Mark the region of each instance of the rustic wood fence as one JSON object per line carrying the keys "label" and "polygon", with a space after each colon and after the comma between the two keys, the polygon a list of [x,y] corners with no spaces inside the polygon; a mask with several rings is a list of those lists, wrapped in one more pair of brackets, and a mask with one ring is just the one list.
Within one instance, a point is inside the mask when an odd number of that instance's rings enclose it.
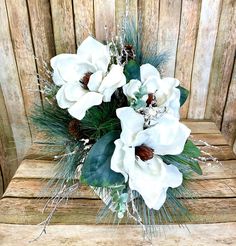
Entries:
{"label": "rustic wood fence", "polygon": [[236,31],[236,0],[230,0],[79,0],[0,0],[0,59],[1,63],[0,70],[0,183],[0,193],[8,184],[18,165],[18,160],[22,157],[33,141],[37,138],[37,134],[33,126],[29,124],[27,119],[35,103],[39,105],[43,103],[38,84],[37,74],[44,78],[45,74],[42,61],[48,62],[55,54],[72,52],[76,52],[77,45],[90,33],[94,35],[101,40],[105,39],[104,25],[110,35],[114,35],[121,25],[123,18],[128,15],[136,20],[141,19],[143,27],[143,43],[147,44],[151,42],[157,43],[159,51],[168,50],[171,54],[171,59],[164,73],[169,76],[174,76],[180,80],[184,86],[191,91],[190,97],[181,112],[182,118],[197,119],[212,119],[223,133],[231,145],[236,147],[235,139],[236,133],[236,67],[235,63]]}

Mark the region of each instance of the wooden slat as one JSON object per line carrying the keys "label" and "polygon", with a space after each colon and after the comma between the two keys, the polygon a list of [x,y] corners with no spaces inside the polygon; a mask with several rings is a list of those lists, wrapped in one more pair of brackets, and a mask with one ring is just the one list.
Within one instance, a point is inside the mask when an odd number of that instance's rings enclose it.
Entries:
{"label": "wooden slat", "polygon": [[3,177],[1,169],[1,165],[0,168],[0,198],[1,198],[3,194],[5,189],[4,188]]}
{"label": "wooden slat", "polygon": [[[204,199],[194,199],[186,200],[191,216],[191,223],[207,223],[230,222],[235,221],[236,211],[236,198],[217,198],[212,199],[210,198]],[[2,198],[0,205],[0,210],[5,212],[0,214],[0,223],[25,224],[37,224],[41,222],[46,218],[46,214],[41,213],[46,201],[45,199],[35,199],[13,198]],[[96,216],[99,210],[103,206],[103,202],[100,200],[72,199],[61,205],[57,210],[52,219],[52,224],[95,224]],[[112,218],[108,215],[107,219],[104,219],[103,223],[109,222]],[[187,220],[183,218],[183,221],[188,222]],[[134,222],[130,220],[130,224]],[[127,223],[124,218],[124,223]]]}
{"label": "wooden slat", "polygon": [[191,133],[194,134],[200,133],[211,134],[220,133],[220,132],[216,126],[215,123],[207,121],[198,121],[184,120],[181,122],[185,124],[185,125],[191,129]]}
{"label": "wooden slat", "polygon": [[[206,180],[199,180],[189,181],[187,187],[192,191],[192,195],[186,193],[184,197],[188,198],[194,197],[199,198],[205,198],[209,197],[213,198],[236,197],[236,179],[226,178],[228,179]],[[32,198],[51,197],[54,189],[49,189],[47,186],[49,180],[37,179],[32,179],[22,178],[20,179],[14,178],[9,185],[5,193],[4,192],[4,197]],[[90,199],[94,198],[98,198],[94,193],[90,187],[82,185],[74,194],[72,194],[71,198],[86,198]]]}
{"label": "wooden slat", "polygon": [[[120,224],[118,228],[115,226],[93,225],[52,225],[47,227],[47,234],[42,236],[39,240],[29,243],[33,246],[43,246],[78,245],[83,246],[106,245],[120,246],[121,245],[131,246],[138,245],[150,245],[150,243],[144,240],[140,226],[124,226]],[[152,245],[161,245],[166,246],[177,245],[186,246],[213,245],[218,246],[227,245],[234,245],[236,238],[236,223],[218,223],[216,224],[211,224],[187,225],[188,230],[185,228],[180,228],[178,225],[174,226],[160,226],[158,232],[158,237],[152,238]],[[24,245],[38,236],[41,230],[41,226],[23,225],[25,226],[18,225],[0,224],[1,238],[3,245]]]}
{"label": "wooden slat", "polygon": [[1,88],[0,86],[0,165],[2,176],[2,185],[4,185],[2,190],[5,190],[10,181],[14,174],[18,166],[18,162],[17,157],[16,148],[15,144],[13,140],[13,134],[8,116],[8,115]]}
{"label": "wooden slat", "polygon": [[75,43],[74,25],[73,18],[73,11],[72,0],[50,0],[51,6],[52,17],[53,25],[53,29],[55,44],[56,52],[57,54],[64,53],[75,53],[76,50]]}
{"label": "wooden slat", "polygon": [[[14,177],[15,178],[27,178],[50,179],[54,176],[55,170],[55,162],[43,160],[24,160],[18,169]],[[200,163],[201,167],[203,170],[203,175],[201,176],[198,175],[192,178],[197,179],[215,179],[236,178],[236,159],[232,160],[221,161],[220,163],[209,162],[205,163]]]}
{"label": "wooden slat", "polygon": [[[111,37],[115,37],[116,26],[115,25],[115,0],[94,0],[94,5],[95,25],[95,34],[97,39],[101,41],[105,41],[107,39],[106,36],[107,34],[108,39],[111,39]],[[107,29],[107,33],[106,35],[105,29],[105,25]]]}
{"label": "wooden slat", "polygon": [[[25,113],[25,109],[22,94],[21,87],[19,79],[12,45],[5,3],[5,1],[1,0],[0,3],[0,20],[1,24],[0,33],[0,58],[1,62],[0,71],[0,86],[1,86],[10,123],[13,133],[16,144],[17,155],[19,159],[23,158],[24,154],[28,149],[31,142],[31,137],[30,132]],[[7,121],[3,122],[7,124]]]}
{"label": "wooden slat", "polygon": [[[199,19],[200,9],[200,1],[196,0],[183,0],[182,3],[181,16],[180,27],[180,31],[178,41],[178,46],[176,58],[175,77],[180,80],[181,85],[185,87],[186,89],[190,90],[191,84],[191,79],[193,63],[194,53],[195,49],[197,32]],[[181,118],[187,118],[188,112],[189,98],[181,108]]]}
{"label": "wooden slat", "polygon": [[235,61],[234,67],[233,74],[232,72],[232,77],[228,93],[227,100],[225,107],[222,125],[222,129],[221,129],[223,134],[226,138],[229,144],[233,146],[236,135],[236,63]]}
{"label": "wooden slat", "polygon": [[[153,43],[157,44],[156,46],[156,50],[151,51],[154,52],[158,52],[158,45],[159,47],[158,39],[158,35],[159,17],[159,13],[160,1],[158,0],[150,0],[148,1],[142,0],[138,2],[141,10],[139,13],[141,16],[140,15],[142,26],[142,38],[143,52],[145,52],[145,50],[153,50],[149,47],[154,47]],[[150,38],[150,33],[151,35],[152,38]]]}
{"label": "wooden slat", "polygon": [[180,15],[181,9],[181,1],[179,0],[174,0],[176,1],[171,0],[165,1],[167,0],[160,0],[159,26],[160,27],[158,31],[158,40],[159,50],[165,51],[169,51],[170,55],[170,59],[163,74],[166,76],[170,77],[174,77],[175,65],[176,56],[177,44],[179,32]]}
{"label": "wooden slat", "polygon": [[50,10],[50,0],[28,0],[29,12],[31,27],[31,31],[34,47],[36,59],[37,68],[40,79],[39,84],[42,79],[49,81],[49,77],[46,74],[45,67],[45,63],[49,64],[51,58],[55,55],[54,38],[53,36],[52,21]]}
{"label": "wooden slat", "polygon": [[195,134],[191,135],[191,139],[195,144],[199,146],[204,145],[204,142],[215,146],[225,145],[229,145],[228,144],[226,140],[222,135],[223,134],[203,134],[199,133],[201,134]]}
{"label": "wooden slat", "polygon": [[73,1],[74,18],[76,35],[76,42],[78,46],[88,35],[94,35],[94,17],[93,0],[81,0],[79,1]]}
{"label": "wooden slat", "polygon": [[236,42],[235,44],[236,36],[236,1],[232,0],[223,0],[222,3],[222,8],[216,42],[215,50],[214,54],[209,87],[209,92],[207,98],[207,105],[205,114],[205,118],[210,118],[216,122],[217,126],[220,128],[223,116],[224,107],[227,99],[227,93],[231,78],[232,71],[235,58],[235,54]]}
{"label": "wooden slat", "polygon": [[208,92],[208,88],[210,75],[210,71],[213,58],[214,49],[220,12],[221,0],[203,0],[202,2],[199,28],[196,47],[194,61],[192,76],[190,101],[188,114],[188,118],[203,119],[204,117]]}
{"label": "wooden slat", "polygon": [[[31,37],[31,33],[28,12],[27,8],[27,4],[25,0],[13,1],[15,0],[6,1],[7,9],[12,41],[18,70],[21,86],[24,103],[27,116],[30,116],[32,110],[35,104],[41,105],[40,93],[39,90],[37,76],[37,71],[36,67],[34,50]],[[30,125],[33,140],[38,132],[33,125]],[[15,104],[15,109],[19,105]]]}
{"label": "wooden slat", "polygon": [[235,156],[234,152],[233,152],[231,147],[229,146],[218,146],[214,148],[210,148],[206,146],[205,146],[200,147],[200,148],[202,152],[202,156],[206,156],[205,157],[209,156],[209,154],[221,161],[226,160],[232,160],[236,159]]}
{"label": "wooden slat", "polygon": [[125,1],[115,0],[115,18],[116,30],[118,34],[122,29],[123,24],[125,20],[126,19],[131,19],[136,25],[138,18],[138,2],[137,0],[133,0]]}

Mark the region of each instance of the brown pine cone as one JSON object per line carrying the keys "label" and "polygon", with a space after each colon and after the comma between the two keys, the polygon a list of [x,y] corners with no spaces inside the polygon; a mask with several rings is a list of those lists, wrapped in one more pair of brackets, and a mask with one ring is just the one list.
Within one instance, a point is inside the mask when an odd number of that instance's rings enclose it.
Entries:
{"label": "brown pine cone", "polygon": [[121,53],[121,63],[128,62],[126,61],[133,60],[135,57],[135,52],[132,45],[124,45],[123,49]]}
{"label": "brown pine cone", "polygon": [[79,139],[81,137],[79,131],[79,127],[80,123],[79,120],[75,119],[73,119],[69,122],[68,129],[69,133],[74,137],[76,138],[74,139]]}

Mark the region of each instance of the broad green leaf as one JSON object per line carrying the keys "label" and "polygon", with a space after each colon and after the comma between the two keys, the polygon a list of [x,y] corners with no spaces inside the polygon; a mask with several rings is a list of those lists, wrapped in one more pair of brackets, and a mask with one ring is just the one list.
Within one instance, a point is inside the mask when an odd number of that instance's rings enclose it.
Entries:
{"label": "broad green leaf", "polygon": [[128,82],[129,81],[132,79],[136,79],[140,80],[140,66],[136,61],[132,60],[131,60],[125,65],[124,69],[124,73]]}
{"label": "broad green leaf", "polygon": [[189,94],[189,91],[183,87],[181,86],[176,87],[180,90],[180,106],[182,106],[185,102],[186,101]]}
{"label": "broad green leaf", "polygon": [[[202,171],[197,160],[196,160],[192,158],[196,158],[200,156],[200,150],[189,140],[187,140],[185,144],[184,149],[182,153],[178,155],[166,155],[161,157],[165,163],[170,164],[172,164],[183,170],[186,166],[190,168],[193,171],[200,175],[202,175]],[[183,168],[180,167],[183,166]]]}
{"label": "broad green leaf", "polygon": [[81,181],[89,185],[97,187],[105,187],[124,183],[124,178],[122,174],[114,172],[110,167],[111,158],[113,154],[115,147],[114,141],[119,138],[121,132],[117,131],[113,131],[108,133],[98,140],[93,146],[89,152],[87,157],[83,165],[81,172]]}

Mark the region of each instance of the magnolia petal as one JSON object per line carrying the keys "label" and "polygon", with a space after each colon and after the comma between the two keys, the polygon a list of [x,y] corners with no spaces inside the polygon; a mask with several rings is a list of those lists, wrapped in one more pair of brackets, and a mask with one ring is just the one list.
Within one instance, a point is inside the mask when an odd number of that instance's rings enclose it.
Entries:
{"label": "magnolia petal", "polygon": [[158,71],[155,67],[150,64],[143,64],[145,65],[141,65],[140,70],[141,80],[143,84],[149,77],[157,77],[155,78],[160,79],[160,75]]}
{"label": "magnolia petal", "polygon": [[174,188],[179,186],[182,182],[182,175],[177,168],[171,165],[167,165],[162,161],[160,157],[155,156],[151,160],[144,162],[140,159],[136,161],[136,164],[132,170],[129,170],[129,185],[132,190],[137,190],[143,198],[146,204],[150,209],[154,209],[159,210],[164,203],[166,199],[166,192],[169,186]]}
{"label": "magnolia petal", "polygon": [[77,50],[77,54],[81,60],[88,61],[95,65],[97,70],[101,70],[106,73],[108,65],[110,61],[110,56],[108,47],[105,45],[104,45],[92,37],[90,36],[84,40],[78,48]]}
{"label": "magnolia petal", "polygon": [[70,101],[75,101],[75,102],[79,100],[83,95],[87,93],[87,92],[88,91],[83,88],[82,87],[80,82],[71,82],[73,83],[68,83],[64,85],[64,90],[65,98]]}
{"label": "magnolia petal", "polygon": [[58,91],[56,95],[57,102],[59,107],[63,109],[69,108],[69,107],[73,105],[74,102],[73,101],[69,101],[65,96],[65,88],[66,84],[62,86]]}
{"label": "magnolia petal", "polygon": [[178,119],[173,116],[169,114],[166,114],[158,120],[158,124],[155,125],[139,133],[139,135],[145,135],[146,141],[143,143],[150,147],[154,149],[155,153],[155,154],[162,155],[168,155],[166,154],[175,155],[179,154],[183,151],[185,143],[190,134],[191,130],[181,123],[180,123]]}
{"label": "magnolia petal", "polygon": [[143,84],[144,87],[145,85],[147,92],[148,93],[155,93],[159,88],[158,82],[159,78],[156,76],[149,76]]}
{"label": "magnolia petal", "polygon": [[119,65],[112,65],[111,68],[110,72],[107,75],[103,80],[98,90],[98,92],[102,93],[104,96],[103,101],[105,102],[109,102],[111,99],[112,94],[114,93],[116,89],[122,86],[126,83],[126,78],[124,74],[123,73],[123,67]]}
{"label": "magnolia petal", "polygon": [[128,177],[127,173],[124,168],[124,164],[125,162],[128,163],[133,164],[131,163],[135,161],[134,156],[134,155],[127,154],[127,150],[123,148],[125,147],[123,143],[120,139],[118,139],[114,142],[115,146],[115,149],[111,159],[111,169],[116,172],[120,173],[124,176],[125,180],[126,183],[128,179]]}
{"label": "magnolia petal", "polygon": [[134,146],[133,143],[135,139],[137,133],[143,130],[144,120],[143,116],[135,112],[133,108],[129,107],[125,107],[121,108],[118,108],[116,111],[117,116],[120,120],[122,129],[121,136],[120,136],[122,141],[128,146]]}
{"label": "magnolia petal", "polygon": [[103,76],[103,72],[102,71],[98,71],[94,73],[90,76],[90,77],[88,85],[89,90],[92,91],[98,91],[98,89],[101,84]]}
{"label": "magnolia petal", "polygon": [[68,109],[68,112],[75,118],[79,120],[83,119],[85,115],[87,110],[92,107],[96,105],[100,105],[102,103],[102,99],[103,95],[99,93],[93,92],[89,92],[84,95],[74,104]]}
{"label": "magnolia petal", "polygon": [[[69,82],[79,81],[81,78],[83,74],[84,73],[81,73],[79,68],[78,68],[80,61],[78,58],[78,56],[74,54],[61,54],[56,56],[51,59],[51,65],[54,71],[53,74],[54,74],[53,79],[55,80],[54,83],[59,85],[62,82],[60,81],[64,81],[64,83]],[[58,82],[57,79],[60,78],[60,79]]]}
{"label": "magnolia petal", "polygon": [[135,93],[136,94],[138,92],[139,92],[141,85],[142,85],[140,81],[135,79],[131,79],[133,80],[129,80],[131,81],[123,86],[123,91],[125,95],[129,98],[136,99]]}

